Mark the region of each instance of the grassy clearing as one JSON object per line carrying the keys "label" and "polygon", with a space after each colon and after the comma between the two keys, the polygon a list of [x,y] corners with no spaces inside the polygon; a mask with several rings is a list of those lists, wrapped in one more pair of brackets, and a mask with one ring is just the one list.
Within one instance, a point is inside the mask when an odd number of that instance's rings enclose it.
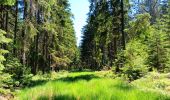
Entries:
{"label": "grassy clearing", "polygon": [[18,98],[17,96],[16,100],[170,100],[170,98],[166,95],[154,92],[140,90],[132,86],[128,83],[126,83],[119,79],[114,79],[101,77],[101,75],[105,75],[102,71],[100,75],[99,72],[83,72],[81,73],[68,73],[61,77],[57,79],[45,82],[39,83],[41,84],[36,84],[36,86],[22,90],[18,93]]}

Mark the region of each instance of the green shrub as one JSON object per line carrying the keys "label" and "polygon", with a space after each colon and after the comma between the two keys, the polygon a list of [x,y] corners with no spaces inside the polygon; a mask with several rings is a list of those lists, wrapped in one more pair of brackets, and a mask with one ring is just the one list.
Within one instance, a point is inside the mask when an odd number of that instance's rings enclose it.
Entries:
{"label": "green shrub", "polygon": [[146,62],[148,57],[147,48],[147,46],[143,44],[142,44],[140,40],[138,40],[134,39],[136,40],[131,40],[127,45],[126,50],[124,52],[124,56],[126,59],[124,66],[122,69],[123,70],[123,74],[131,81],[140,78],[138,77],[142,77],[147,71],[148,70]]}
{"label": "green shrub", "polygon": [[131,83],[134,84],[134,85],[139,87],[141,88],[152,89],[156,91],[169,91],[170,83],[168,76],[169,74],[166,73],[164,74],[156,72],[151,72],[149,73],[142,78],[134,81]]}
{"label": "green shrub", "polygon": [[[11,83],[11,77],[8,73],[4,73],[4,69],[5,67],[3,63],[5,61],[6,61],[5,57],[4,56],[7,52],[8,54],[8,51],[1,48],[0,49],[0,93],[3,93],[1,92],[6,91],[2,88],[7,87],[5,83]],[[0,29],[0,45],[6,44],[12,41],[11,40],[11,39],[5,37],[6,32]]]}
{"label": "green shrub", "polygon": [[23,70],[24,68],[18,59],[13,57],[8,57],[6,62],[4,63],[5,65],[5,69],[3,70],[7,73],[11,74],[13,79],[16,80],[18,80],[22,78],[23,74]]}
{"label": "green shrub", "polygon": [[5,67],[4,71],[7,73],[9,73],[11,75],[12,81],[10,84],[11,85],[13,85],[13,87],[17,87],[21,85],[25,85],[30,84],[32,76],[31,71],[30,69],[24,66],[20,63],[19,59],[15,58],[11,56],[10,56],[6,59],[8,60],[4,63]]}

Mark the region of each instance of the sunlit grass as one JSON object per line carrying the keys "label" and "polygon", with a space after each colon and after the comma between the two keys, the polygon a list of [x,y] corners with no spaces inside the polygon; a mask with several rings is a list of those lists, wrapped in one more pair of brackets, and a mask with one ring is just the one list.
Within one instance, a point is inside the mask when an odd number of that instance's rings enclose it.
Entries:
{"label": "sunlit grass", "polygon": [[85,72],[81,73],[73,73],[69,74],[65,77],[47,82],[44,83],[31,88],[28,88],[21,91],[18,95],[17,100],[170,100],[170,97],[169,97],[165,95],[153,92],[147,91],[143,91],[129,85],[129,83],[126,83],[119,79],[103,78],[99,77],[95,74],[91,72]]}
{"label": "sunlit grass", "polygon": [[151,72],[149,73],[145,76],[140,79],[134,81],[131,83],[138,87],[148,89],[148,88],[153,90],[155,91],[166,92],[170,94],[170,73],[161,73],[161,74],[157,72]]}

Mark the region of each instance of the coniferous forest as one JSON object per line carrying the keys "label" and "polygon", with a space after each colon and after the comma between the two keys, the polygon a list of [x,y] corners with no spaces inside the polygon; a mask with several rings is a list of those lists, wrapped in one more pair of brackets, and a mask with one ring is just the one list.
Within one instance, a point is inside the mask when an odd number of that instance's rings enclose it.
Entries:
{"label": "coniferous forest", "polygon": [[90,4],[88,13],[87,24],[82,29],[82,40],[79,46],[75,45],[77,41],[73,22],[74,16],[70,8],[70,4],[69,0],[0,0],[0,100],[82,100],[170,100],[170,18],[170,0],[88,0]]}

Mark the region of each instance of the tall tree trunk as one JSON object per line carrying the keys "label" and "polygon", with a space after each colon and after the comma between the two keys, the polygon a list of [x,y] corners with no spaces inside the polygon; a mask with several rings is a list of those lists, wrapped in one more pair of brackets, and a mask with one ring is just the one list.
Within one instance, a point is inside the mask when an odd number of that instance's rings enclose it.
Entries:
{"label": "tall tree trunk", "polygon": [[47,43],[46,38],[46,34],[48,33],[44,33],[43,42],[43,53],[42,51],[43,59],[43,64],[42,68],[43,66],[42,70],[43,74],[45,72],[46,62],[46,53],[45,55],[46,51],[46,41]]}
{"label": "tall tree trunk", "polygon": [[5,30],[5,6],[3,5],[1,5],[1,29],[4,30]]}
{"label": "tall tree trunk", "polygon": [[16,0],[16,6],[15,17],[15,21],[14,34],[14,42],[13,53],[15,57],[16,55],[16,42],[17,34],[18,20],[18,0]]}
{"label": "tall tree trunk", "polygon": [[[22,63],[25,67],[26,62],[26,58],[25,47],[26,42],[25,38],[25,24],[23,28],[22,31],[22,37],[23,41],[22,39],[23,45],[21,52],[22,50]],[[28,1],[24,0],[24,15],[23,13],[24,25],[25,23],[26,24],[27,10],[27,2]]]}
{"label": "tall tree trunk", "polygon": [[29,17],[30,21],[32,18],[32,2],[33,4],[32,0],[30,0],[30,4],[29,15],[30,19]]}
{"label": "tall tree trunk", "polygon": [[124,51],[125,49],[125,38],[124,25],[124,4],[123,0],[121,0],[121,26],[122,40],[122,45]]}
{"label": "tall tree trunk", "polygon": [[[4,24],[5,30],[7,34],[4,36],[8,37],[9,33],[8,32],[8,6],[5,6],[5,12],[7,12],[3,14],[5,14],[5,22],[4,20],[5,23]],[[7,45],[5,43],[4,45],[4,49],[7,49]],[[8,55],[9,54],[5,54],[6,58]]]}
{"label": "tall tree trunk", "polygon": [[5,31],[8,32],[8,18],[9,20],[8,15],[8,7],[6,5],[6,16],[5,27]]}
{"label": "tall tree trunk", "polygon": [[0,19],[1,23],[0,21],[1,27],[2,30],[3,26],[3,5],[0,5],[0,12],[1,16],[0,14]]}
{"label": "tall tree trunk", "polygon": [[116,44],[116,40],[115,37],[109,45],[109,56],[110,66],[113,66],[113,64],[116,54],[116,50],[115,49],[117,48]]}
{"label": "tall tree trunk", "polygon": [[36,74],[38,70],[38,64],[39,56],[38,58],[39,54],[38,56],[39,50],[38,52],[39,40],[39,33],[37,33],[36,39],[35,52],[36,53],[35,56],[35,60],[34,73],[32,74]]}
{"label": "tall tree trunk", "polygon": [[[34,54],[35,60],[34,58],[35,62],[34,60],[34,66],[32,66],[33,68],[33,74],[36,74],[38,70],[38,64],[39,66],[38,60],[39,62],[39,57],[38,53],[39,53],[38,49],[39,45],[39,36],[40,38],[39,33],[38,31],[37,34],[35,37],[36,41],[35,39],[35,56]],[[37,20],[37,24],[40,24],[40,15],[41,17],[40,12],[40,8],[38,4],[38,1],[36,0],[37,6],[37,15],[36,16]],[[41,63],[43,63],[42,61]],[[32,2],[32,1],[31,0],[31,2]]]}
{"label": "tall tree trunk", "polygon": [[[49,37],[47,33],[46,36],[46,46],[45,47],[46,51],[45,55],[46,53],[46,66],[44,66],[48,68],[51,67],[47,65],[49,65],[47,60],[49,60],[48,57],[49,56],[48,45],[49,42],[48,41]],[[45,67],[45,69],[46,69],[46,68]],[[45,70],[44,69],[44,71],[45,71]]]}

